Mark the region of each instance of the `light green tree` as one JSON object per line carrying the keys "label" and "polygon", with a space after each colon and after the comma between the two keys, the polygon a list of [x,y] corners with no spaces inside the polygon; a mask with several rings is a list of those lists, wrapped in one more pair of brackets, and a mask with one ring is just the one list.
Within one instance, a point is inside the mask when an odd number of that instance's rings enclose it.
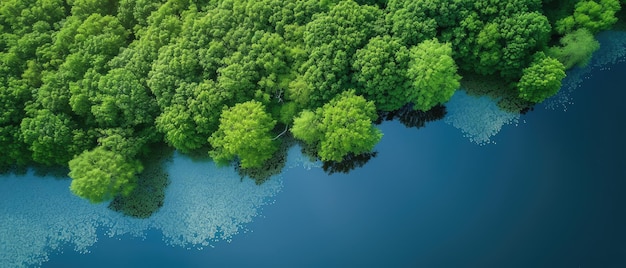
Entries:
{"label": "light green tree", "polygon": [[68,175],[72,178],[70,189],[75,195],[87,199],[93,203],[97,203],[109,200],[118,195],[127,196],[134,188],[136,184],[136,174],[142,171],[143,167],[138,161],[130,160],[119,154],[107,150],[100,147],[98,147],[90,151],[86,151],[72,159],[69,163],[70,171]]}
{"label": "light green tree", "polygon": [[323,136],[320,126],[321,123],[320,116],[314,112],[309,110],[303,110],[294,120],[294,124],[291,130],[292,134],[297,138],[309,144],[313,144],[321,140]]}
{"label": "light green tree", "polygon": [[237,157],[240,161],[240,166],[243,168],[261,167],[273,154],[277,150],[277,146],[271,134],[276,122],[265,110],[264,105],[257,101],[253,100],[241,103],[222,111],[218,130],[211,135],[208,140],[213,148],[208,154],[218,163],[225,163],[233,160]]}
{"label": "light green tree", "polygon": [[557,60],[547,56],[542,52],[538,52],[534,57],[534,59],[530,66],[523,70],[523,75],[517,85],[519,92],[519,97],[530,102],[539,103],[551,96],[557,93],[561,86],[561,80],[566,76],[565,72],[565,68],[563,64]]}
{"label": "light green tree", "polygon": [[317,145],[319,157],[324,161],[332,161],[339,162],[347,155],[351,153],[358,154],[370,152],[382,137],[381,131],[372,125],[372,121],[377,118],[376,109],[372,101],[368,101],[361,96],[355,95],[355,90],[348,90],[338,95],[322,107],[313,112],[306,110],[301,113],[298,117],[294,119],[294,125],[291,131],[295,137],[309,144]]}
{"label": "light green tree", "polygon": [[410,55],[411,59],[407,73],[408,79],[412,82],[413,91],[408,94],[408,99],[414,103],[414,109],[418,110],[427,111],[436,105],[447,102],[459,87],[461,77],[457,72],[457,67],[452,57],[452,52],[451,45],[446,43],[440,43],[435,39],[425,41],[410,49]]}

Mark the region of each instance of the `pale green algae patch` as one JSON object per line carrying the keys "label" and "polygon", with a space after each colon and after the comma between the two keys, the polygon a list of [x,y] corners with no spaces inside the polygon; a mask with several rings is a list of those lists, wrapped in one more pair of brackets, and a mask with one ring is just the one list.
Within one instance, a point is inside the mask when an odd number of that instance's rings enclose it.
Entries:
{"label": "pale green algae patch", "polygon": [[[232,167],[219,168],[211,161],[195,161],[175,153],[172,161],[166,164],[169,175],[170,183],[166,189],[163,206],[148,219],[140,219],[131,217],[109,210],[106,203],[94,205],[71,194],[68,188],[71,180],[48,177],[36,177],[31,170],[26,176],[7,175],[0,178],[0,267],[19,267],[36,266],[48,260],[50,254],[58,252],[61,247],[70,244],[77,252],[86,253],[98,240],[98,230],[104,230],[107,236],[114,237],[125,235],[143,237],[150,228],[162,231],[164,242],[169,245],[190,248],[200,248],[213,245],[218,241],[230,241],[237,233],[249,231],[244,227],[259,215],[261,207],[273,202],[273,197],[282,189],[282,177],[275,176],[258,186],[252,179],[242,179]],[[289,151],[286,168],[303,167],[307,168],[320,167],[320,162],[312,163],[299,153],[300,147],[294,146]]]}

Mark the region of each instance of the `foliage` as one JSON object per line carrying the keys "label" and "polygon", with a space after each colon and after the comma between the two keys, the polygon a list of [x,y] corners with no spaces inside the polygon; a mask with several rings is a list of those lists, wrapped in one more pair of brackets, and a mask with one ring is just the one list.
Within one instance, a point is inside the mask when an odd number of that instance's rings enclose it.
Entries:
{"label": "foliage", "polygon": [[523,70],[523,75],[518,84],[519,96],[523,99],[536,103],[540,103],[545,99],[555,94],[561,88],[561,81],[565,76],[565,68],[563,64],[557,60],[544,55],[544,53],[540,52],[535,55],[532,64]]}
{"label": "foliage", "polygon": [[90,151],[86,151],[69,161],[69,167],[70,169],[69,176],[73,179],[69,189],[76,195],[87,199],[93,203],[97,203],[109,200],[118,195],[127,196],[134,188],[136,184],[136,174],[142,171],[143,167],[138,161],[132,161],[119,154],[107,150],[101,147],[98,147]]}
{"label": "foliage", "polygon": [[398,109],[403,106],[408,102],[407,95],[412,91],[411,84],[406,78],[410,58],[409,49],[398,40],[389,36],[371,38],[366,46],[356,52],[353,67],[355,71],[353,79],[356,80],[358,92],[369,100],[373,100],[377,108],[384,111],[392,111]]}
{"label": "foliage", "polygon": [[561,46],[557,47],[557,46],[551,48],[547,50],[546,54],[551,57],[555,58],[560,61],[564,65],[567,70],[575,66],[583,67],[588,63],[591,58],[593,52],[600,48],[600,44],[586,28],[582,28],[567,34],[560,39]]}
{"label": "foliage", "polygon": [[104,127],[130,127],[142,125],[151,124],[157,109],[156,101],[150,97],[147,90],[132,73],[125,69],[117,68],[110,71],[99,79],[96,92],[90,99],[92,104],[91,111],[98,125]]}
{"label": "foliage", "polygon": [[32,118],[28,117],[22,121],[20,130],[24,141],[32,152],[32,157],[34,161],[49,165],[57,164],[58,165],[64,165],[72,158],[75,151],[71,150],[73,138],[73,131],[74,127],[68,115],[60,113],[56,114],[46,109],[38,110],[36,115]]}
{"label": "foliage", "polygon": [[[329,12],[317,15],[306,27],[304,34],[304,43],[309,54],[309,59],[301,66],[302,79],[306,86],[302,88],[292,88],[292,95],[305,95],[299,100],[304,106],[313,107],[319,107],[347,88],[351,80],[350,75],[351,57],[357,50],[365,45],[370,38],[382,32],[382,10],[371,6],[361,6],[350,0],[341,2],[333,6]],[[291,97],[296,100],[299,97]]]}
{"label": "foliage", "polygon": [[621,9],[619,0],[588,0],[578,2],[575,6],[575,10],[573,14],[558,21],[557,21],[555,26],[557,31],[562,34],[568,33],[580,28],[584,28],[594,33],[607,29],[614,24],[618,20],[615,14]]}
{"label": "foliage", "polygon": [[304,141],[309,144],[318,143],[318,154],[323,161],[332,161],[341,162],[347,154],[360,154],[370,152],[382,137],[382,133],[371,124],[377,117],[374,104],[362,97],[355,94],[354,90],[348,90],[335,97],[328,103],[314,112],[306,110],[301,113],[294,121],[294,126],[291,131],[296,138]]}
{"label": "foliage", "polygon": [[426,111],[438,104],[442,104],[448,100],[460,86],[460,81],[461,77],[457,74],[457,67],[452,57],[452,49],[450,45],[440,43],[436,40],[429,40],[421,43],[410,50],[410,56],[411,60],[407,71],[407,75],[411,83],[413,90],[409,91],[406,98],[414,102],[414,109],[419,110]]}
{"label": "foliage", "polygon": [[226,162],[234,160],[236,156],[240,161],[241,168],[250,168],[262,166],[264,162],[270,158],[277,148],[270,131],[274,128],[276,123],[266,111],[264,106],[259,102],[253,100],[237,104],[229,109],[223,110],[220,119],[220,124],[218,130],[211,135],[208,140],[214,149],[209,152],[210,156],[219,162]]}

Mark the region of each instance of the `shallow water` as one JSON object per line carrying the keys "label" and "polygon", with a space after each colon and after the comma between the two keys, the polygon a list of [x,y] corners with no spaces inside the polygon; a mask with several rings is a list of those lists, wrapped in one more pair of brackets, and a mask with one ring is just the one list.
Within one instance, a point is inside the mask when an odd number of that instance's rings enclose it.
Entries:
{"label": "shallow water", "polygon": [[[601,37],[603,47],[589,67],[571,71],[560,94],[526,115],[513,118],[496,110],[484,99],[473,99],[460,93],[451,102],[448,117],[418,130],[406,128],[398,122],[386,122],[379,126],[385,135],[376,149],[379,153],[364,166],[346,174],[326,175],[318,163],[308,163],[295,147],[290,150],[288,163],[283,173],[257,187],[252,180],[242,179],[230,168],[216,168],[211,162],[196,162],[177,154],[167,166],[171,181],[162,208],[147,220],[133,219],[107,209],[105,205],[93,205],[69,194],[69,180],[10,175],[0,178],[0,266],[11,267],[20,262],[47,267],[225,267],[284,267],[288,266],[333,267],[626,267],[626,152],[626,115],[621,102],[626,96],[621,75],[626,74],[624,59],[624,35],[614,34]],[[472,110],[453,109],[469,102],[475,102]]]}

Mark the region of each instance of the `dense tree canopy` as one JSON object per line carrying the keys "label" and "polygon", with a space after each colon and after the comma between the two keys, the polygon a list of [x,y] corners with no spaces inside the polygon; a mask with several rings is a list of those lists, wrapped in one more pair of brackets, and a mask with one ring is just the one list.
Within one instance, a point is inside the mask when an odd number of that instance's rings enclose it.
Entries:
{"label": "dense tree canopy", "polygon": [[411,83],[411,87],[406,95],[407,99],[414,103],[414,108],[420,110],[425,111],[429,110],[434,106],[448,101],[453,94],[459,87],[461,78],[457,73],[457,67],[452,57],[452,47],[448,44],[443,44],[433,39],[421,43],[410,50],[410,61],[407,72],[407,77]]}
{"label": "dense tree canopy", "polygon": [[136,174],[142,170],[141,164],[137,161],[130,161],[121,155],[107,150],[100,147],[98,147],[90,151],[86,151],[69,161],[69,166],[70,170],[69,175],[72,179],[70,189],[73,193],[90,201],[96,203],[109,200],[118,195],[127,195],[134,189],[136,182]]}
{"label": "dense tree canopy", "polygon": [[294,125],[292,132],[296,138],[300,139],[310,144],[318,144],[318,154],[323,161],[331,161],[340,162],[348,153],[359,154],[371,151],[382,137],[382,133],[371,123],[378,117],[373,102],[367,100],[361,96],[355,95],[354,90],[350,90],[342,93],[334,98],[328,103],[314,112],[306,110],[301,113],[294,121]]}
{"label": "dense tree canopy", "polygon": [[264,106],[259,102],[253,100],[238,104],[229,109],[223,111],[220,118],[220,126],[218,130],[212,134],[209,140],[214,149],[209,153],[217,162],[231,161],[236,157],[239,159],[243,168],[259,167],[268,159],[270,158],[277,148],[271,132],[276,123],[266,111]]}
{"label": "dense tree canopy", "polygon": [[397,110],[409,102],[408,93],[412,91],[411,84],[407,77],[407,71],[409,66],[410,56],[409,49],[398,40],[387,35],[383,37],[378,37],[372,38],[366,46],[356,52],[353,67],[355,71],[353,78],[357,85],[358,92],[370,100],[374,101],[376,106],[379,110],[388,111]]}
{"label": "dense tree canopy", "polygon": [[[134,179],[129,175],[139,171],[135,162],[154,142],[163,142],[185,153],[203,150],[220,162],[236,162],[243,168],[261,167],[272,157],[281,139],[291,135],[316,148],[321,160],[338,162],[347,156],[369,153],[382,135],[372,124],[377,113],[412,107],[422,112],[444,104],[460,85],[460,76],[501,81],[505,85],[497,97],[513,103],[540,102],[557,91],[565,69],[585,64],[599,45],[592,35],[613,25],[624,1],[611,0],[209,0],[5,0],[0,2],[0,123],[0,168],[33,164],[71,166],[75,181],[74,192],[96,202],[127,192]],[[118,186],[111,188],[109,172],[121,174]],[[105,169],[105,163],[120,169]],[[88,178],[93,171],[98,181]],[[133,165],[122,165],[120,158]]]}
{"label": "dense tree canopy", "polygon": [[555,94],[561,86],[561,81],[565,76],[565,68],[563,64],[557,60],[546,56],[543,52],[539,52],[534,57],[534,59],[531,65],[523,70],[523,75],[518,84],[519,95],[522,99],[533,102],[538,103]]}
{"label": "dense tree canopy", "polygon": [[584,28],[594,33],[603,30],[607,29],[617,21],[617,17],[614,15],[621,9],[619,0],[589,0],[587,1],[580,1],[575,5],[575,9],[573,14],[556,22],[556,30],[561,33],[567,33],[580,28]]}

